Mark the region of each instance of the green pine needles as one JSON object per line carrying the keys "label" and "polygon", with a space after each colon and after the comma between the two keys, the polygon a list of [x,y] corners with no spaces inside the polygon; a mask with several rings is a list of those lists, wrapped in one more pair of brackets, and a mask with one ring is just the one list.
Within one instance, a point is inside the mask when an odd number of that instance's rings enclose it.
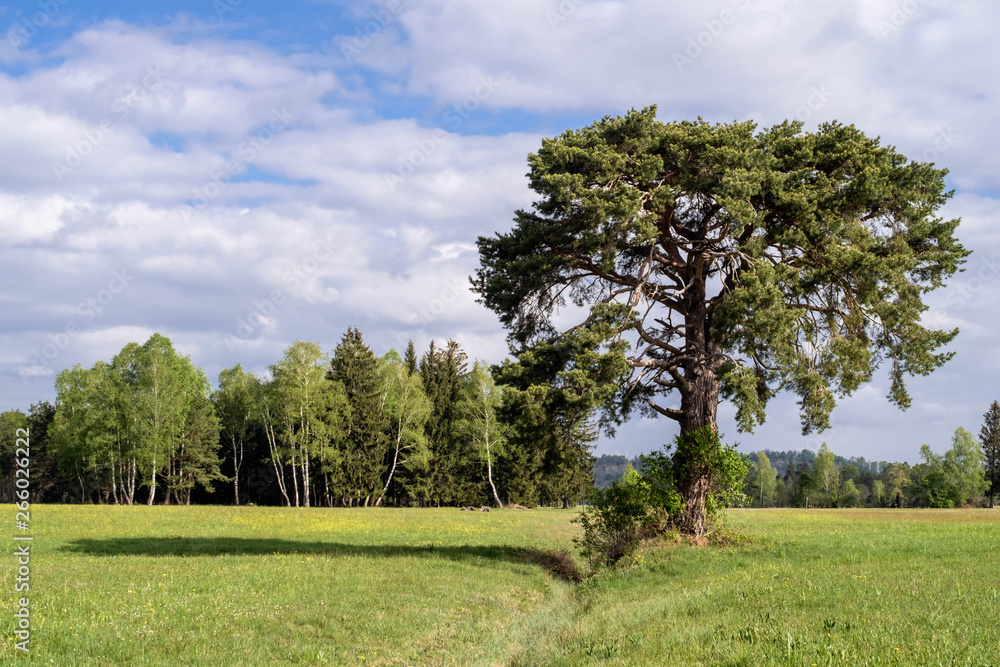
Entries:
{"label": "green pine needles", "polygon": [[[809,133],[797,121],[759,130],[752,121],[713,125],[702,120],[662,123],[651,106],[543,141],[539,151],[529,156],[529,185],[539,195],[531,211],[516,211],[512,231],[478,239],[481,264],[473,283],[482,303],[496,312],[508,330],[512,350],[522,359],[539,347],[561,351],[556,364],[548,363],[549,381],[562,384],[574,372],[592,379],[588,390],[600,403],[608,431],[635,412],[676,420],[684,435],[705,427],[716,431],[719,400],[734,403],[739,429],[749,431],[765,420],[767,402],[782,390],[798,395],[803,432],[827,429],[838,397],[852,393],[885,364],[891,377],[888,400],[904,409],[912,403],[904,382],[906,375],[927,375],[952,356],[941,349],[958,334],[922,326],[923,297],[957,271],[968,254],[954,236],[959,221],[942,219],[937,212],[952,194],[945,185],[946,170],[909,159],[854,127],[832,121]],[[686,446],[677,448],[677,464],[687,468],[679,492],[686,502],[685,531],[699,533],[704,527],[710,468]],[[568,327],[558,317],[572,304],[584,313]]]}

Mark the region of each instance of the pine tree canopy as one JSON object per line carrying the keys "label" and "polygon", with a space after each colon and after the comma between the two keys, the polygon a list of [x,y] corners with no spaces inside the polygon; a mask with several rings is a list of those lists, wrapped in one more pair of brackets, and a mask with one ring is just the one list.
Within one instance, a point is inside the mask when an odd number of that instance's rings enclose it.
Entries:
{"label": "pine tree canopy", "polygon": [[[529,184],[539,196],[531,211],[517,210],[512,231],[478,239],[481,266],[472,282],[481,302],[499,314],[516,353],[540,344],[566,347],[558,369],[621,368],[605,411],[619,423],[634,410],[679,420],[683,431],[715,425],[719,398],[734,402],[740,429],[749,431],[764,420],[767,401],[781,390],[798,394],[803,432],[826,429],[837,397],[852,393],[884,363],[891,375],[890,401],[905,409],[910,403],[904,376],[928,374],[952,356],[940,349],[958,334],[922,326],[923,296],[958,270],[968,253],[953,236],[959,221],[943,219],[936,214],[952,193],[946,190],[944,169],[911,160],[854,127],[831,121],[808,133],[798,121],[758,131],[753,121],[714,125],[704,121],[660,123],[654,106],[544,140],[539,151],[529,156]],[[556,324],[579,311],[573,327]]]}

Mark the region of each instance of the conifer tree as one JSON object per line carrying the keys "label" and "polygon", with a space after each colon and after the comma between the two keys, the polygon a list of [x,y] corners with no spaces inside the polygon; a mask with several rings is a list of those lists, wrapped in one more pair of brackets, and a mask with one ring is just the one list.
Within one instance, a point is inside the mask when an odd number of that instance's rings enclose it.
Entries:
{"label": "conifer tree", "polygon": [[408,342],[407,347],[403,361],[403,363],[409,375],[413,375],[417,373],[418,369],[418,361],[414,343],[411,338]]}
{"label": "conifer tree", "polygon": [[424,387],[432,406],[432,413],[428,423],[427,433],[431,452],[429,471],[421,491],[424,500],[439,506],[461,502],[467,504],[474,503],[480,499],[481,492],[476,490],[476,481],[469,475],[472,471],[470,457],[471,446],[463,447],[460,437],[458,423],[460,419],[457,407],[463,392],[463,384],[467,375],[467,356],[456,341],[450,339],[445,348],[438,348],[433,340],[420,362],[420,372]]}
{"label": "conifer tree", "polygon": [[987,492],[989,498],[990,508],[994,507],[994,496],[1000,493],[1000,403],[993,401],[984,416],[984,423],[980,432],[980,438],[985,459],[984,464],[985,479],[989,485]]}
{"label": "conifer tree", "polygon": [[[615,391],[602,408],[617,423],[636,411],[677,421],[682,434],[673,456],[684,505],[678,518],[684,533],[704,534],[706,504],[718,448],[717,408],[723,398],[734,403],[739,427],[749,431],[764,420],[767,401],[782,389],[798,395],[803,431],[826,429],[838,395],[849,394],[871,379],[880,362],[890,366],[890,401],[905,409],[910,403],[904,376],[929,374],[952,356],[940,350],[958,334],[923,327],[924,295],[956,272],[968,254],[953,236],[959,222],[936,215],[949,197],[944,170],[909,159],[852,126],[826,122],[810,133],[797,121],[758,131],[753,122],[713,125],[705,121],[662,123],[652,107],[544,140],[539,152],[529,156],[529,184],[538,195],[531,211],[516,211],[514,230],[478,239],[481,263],[473,288],[508,328],[515,353],[541,345],[564,345],[568,340],[588,340],[575,354],[564,356],[555,372],[590,365],[596,356],[621,372],[606,382]],[[587,313],[567,327],[556,318],[570,302]]]}
{"label": "conifer tree", "polygon": [[231,480],[221,473],[219,453],[220,425],[212,404],[207,396],[207,379],[204,388],[192,395],[184,425],[179,436],[174,456],[175,462],[175,470],[169,482],[169,488],[178,504],[190,505],[193,491],[198,484],[211,494],[215,482]]}
{"label": "conifer tree", "polygon": [[347,415],[339,435],[342,478],[348,503],[368,504],[382,491],[384,465],[388,448],[386,433],[388,422],[385,408],[386,390],[378,360],[372,351],[364,342],[360,331],[353,327],[344,334],[333,355],[328,377],[342,385],[346,397]]}

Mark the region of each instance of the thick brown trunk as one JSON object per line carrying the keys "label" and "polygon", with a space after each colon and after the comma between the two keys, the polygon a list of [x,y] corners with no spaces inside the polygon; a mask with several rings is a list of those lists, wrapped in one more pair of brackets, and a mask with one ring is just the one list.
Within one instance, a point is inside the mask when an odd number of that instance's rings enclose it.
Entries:
{"label": "thick brown trunk", "polygon": [[[698,351],[700,359],[689,364],[684,371],[686,386],[681,397],[681,438],[673,460],[679,468],[675,474],[678,487],[684,505],[680,518],[680,530],[686,534],[700,536],[706,533],[706,503],[711,480],[711,460],[706,457],[695,436],[707,429],[717,434],[717,411],[719,399],[719,385],[714,369],[718,362],[719,346],[711,340],[709,319],[704,312],[693,312],[688,315],[686,336],[689,350]],[[703,301],[703,284],[700,290],[695,290],[694,299]]]}

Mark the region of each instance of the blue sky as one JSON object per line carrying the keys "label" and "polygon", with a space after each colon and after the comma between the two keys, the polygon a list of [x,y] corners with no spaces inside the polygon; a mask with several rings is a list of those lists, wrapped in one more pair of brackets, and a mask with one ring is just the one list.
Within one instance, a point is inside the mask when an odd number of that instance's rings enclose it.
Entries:
{"label": "blue sky", "polygon": [[[729,407],[721,409],[722,430],[746,448],[816,448],[825,440],[838,454],[915,461],[921,442],[943,450],[957,425],[978,431],[983,411],[998,395],[1000,244],[994,221],[1000,189],[996,125],[999,47],[991,32],[1000,10],[989,4],[907,0],[856,0],[824,5],[788,0],[724,0],[696,4],[647,0],[514,0],[505,3],[397,2],[99,2],[46,0],[0,6],[0,196],[0,258],[8,276],[0,288],[0,409],[54,399],[53,376],[63,368],[109,358],[124,345],[160,330],[214,378],[236,362],[263,372],[294,339],[316,340],[331,350],[347,326],[359,326],[378,354],[411,338],[423,349],[431,340],[456,336],[473,356],[497,362],[505,356],[504,334],[495,315],[476,304],[467,281],[478,264],[475,237],[509,229],[514,210],[531,205],[525,158],[544,137],[654,103],[661,119],[756,120],[762,127],[796,117],[810,127],[832,118],[855,124],[911,157],[947,166],[956,195],[943,213],[964,219],[957,235],[974,252],[966,271],[930,299],[929,323],[962,329],[953,361],[932,376],[911,381],[914,406],[904,414],[889,405],[883,375],[839,403],[830,432],[802,438],[792,396],[774,401],[767,424],[752,435],[737,434]],[[673,424],[638,419],[599,444],[599,452],[636,454],[669,441]]]}

